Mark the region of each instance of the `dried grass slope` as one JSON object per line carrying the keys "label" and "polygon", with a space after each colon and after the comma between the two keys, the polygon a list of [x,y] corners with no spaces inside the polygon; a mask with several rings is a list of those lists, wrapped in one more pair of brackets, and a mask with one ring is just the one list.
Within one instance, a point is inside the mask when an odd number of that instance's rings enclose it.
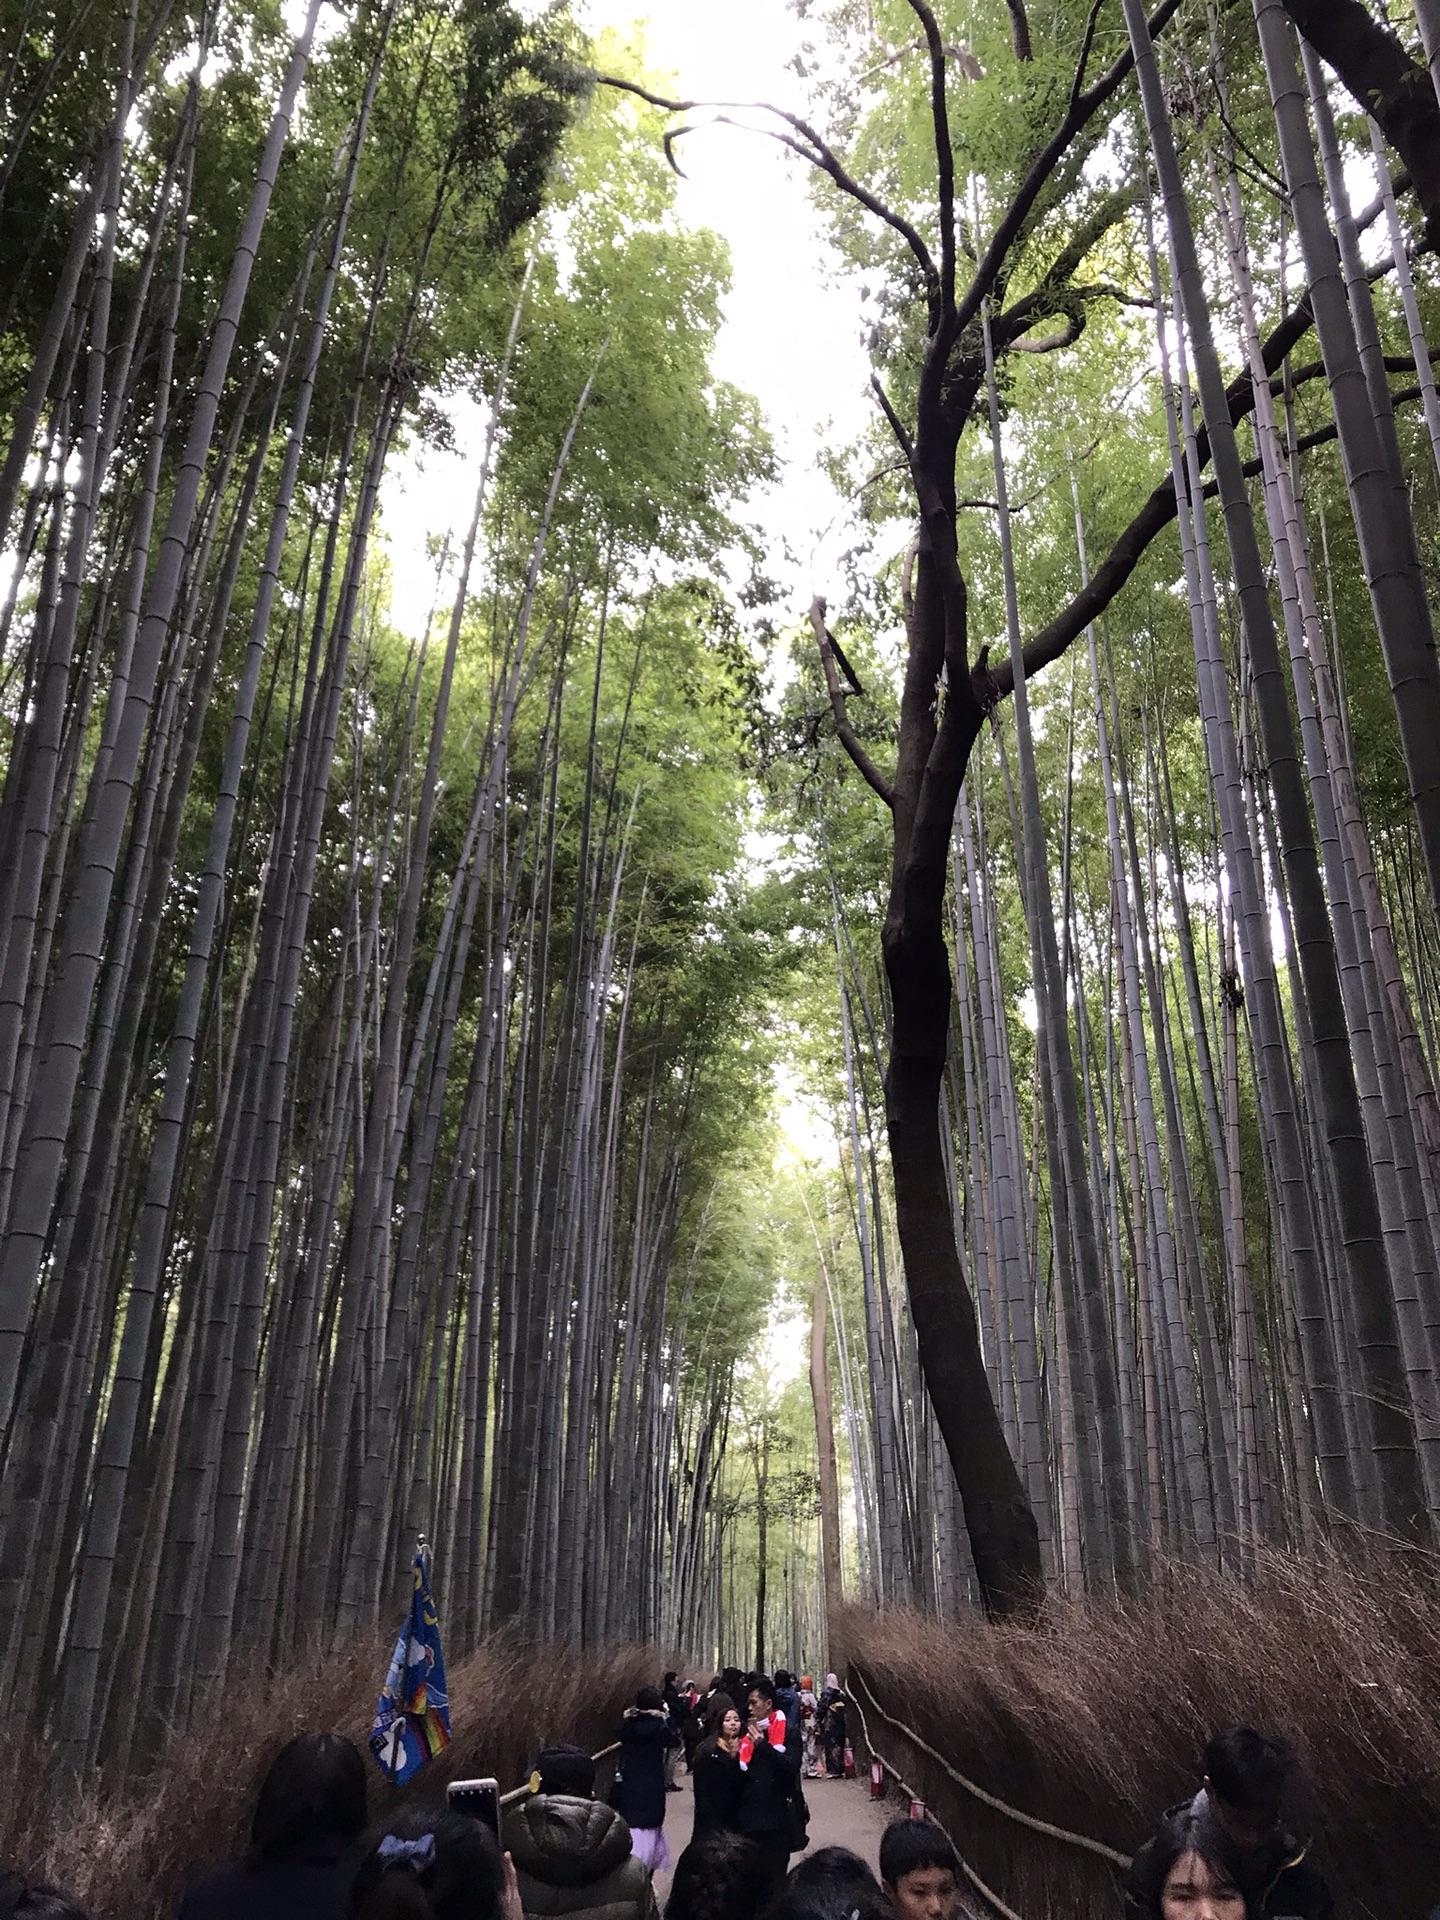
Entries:
{"label": "dried grass slope", "polygon": [[[1307,1780],[1293,1823],[1314,1836],[1345,1920],[1423,1920],[1440,1898],[1440,1592],[1428,1562],[1377,1561],[1363,1568],[1268,1555],[1245,1587],[1191,1566],[1168,1565],[1147,1597],[1130,1603],[1053,1605],[1039,1630],[976,1624],[959,1628],[907,1613],[846,1613],[839,1622],[851,1688],[912,1728],[961,1772],[1016,1808],[1129,1853],[1148,1836],[1160,1811],[1195,1790],[1200,1750],[1212,1730],[1246,1720],[1283,1733],[1297,1750]],[[871,1712],[874,1745],[921,1790],[978,1873],[1028,1920],[1092,1920],[1119,1913],[1118,1876],[1102,1859],[1028,1831],[964,1793],[935,1763]]]}
{"label": "dried grass slope", "polygon": [[[0,1860],[63,1886],[80,1898],[94,1920],[154,1920],[173,1913],[183,1887],[206,1869],[244,1850],[256,1789],[278,1748],[300,1731],[335,1728],[365,1744],[388,1653],[368,1641],[337,1657],[298,1661],[288,1673],[260,1673],[226,1691],[194,1732],[174,1741],[157,1767],[144,1779],[88,1792],[72,1803],[59,1791],[56,1770],[17,1743],[0,1762]],[[372,1767],[371,1812],[376,1818],[401,1801],[437,1802],[450,1779],[493,1774],[506,1789],[523,1780],[543,1744],[568,1740],[595,1750],[609,1742],[637,1687],[653,1680],[664,1664],[661,1652],[633,1645],[581,1651],[557,1644],[526,1648],[500,1633],[449,1668],[453,1744],[405,1788],[393,1792]]]}

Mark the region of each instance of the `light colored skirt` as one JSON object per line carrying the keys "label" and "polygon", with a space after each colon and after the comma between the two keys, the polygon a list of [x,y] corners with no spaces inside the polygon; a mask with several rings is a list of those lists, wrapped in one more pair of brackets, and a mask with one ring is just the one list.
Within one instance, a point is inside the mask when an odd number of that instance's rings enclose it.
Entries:
{"label": "light colored skirt", "polygon": [[671,1862],[663,1828],[646,1829],[631,1828],[632,1855],[653,1872],[661,1872],[670,1870]]}

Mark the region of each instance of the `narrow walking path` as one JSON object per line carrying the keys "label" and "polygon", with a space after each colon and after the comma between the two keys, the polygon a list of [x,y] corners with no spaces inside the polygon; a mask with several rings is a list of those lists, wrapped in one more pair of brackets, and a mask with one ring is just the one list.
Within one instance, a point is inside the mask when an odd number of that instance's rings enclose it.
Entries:
{"label": "narrow walking path", "polygon": [[[878,1873],[878,1849],[884,1827],[903,1810],[897,1801],[872,1802],[864,1780],[807,1780],[803,1783],[810,1814],[808,1852],[829,1845],[843,1845],[861,1856]],[[680,1773],[681,1791],[669,1795],[665,1828],[666,1840],[672,1863],[678,1860],[693,1831],[694,1804],[689,1775]],[[656,1874],[654,1883],[657,1902],[663,1911],[670,1890],[671,1872]],[[791,1860],[792,1867],[804,1856],[795,1854]]]}

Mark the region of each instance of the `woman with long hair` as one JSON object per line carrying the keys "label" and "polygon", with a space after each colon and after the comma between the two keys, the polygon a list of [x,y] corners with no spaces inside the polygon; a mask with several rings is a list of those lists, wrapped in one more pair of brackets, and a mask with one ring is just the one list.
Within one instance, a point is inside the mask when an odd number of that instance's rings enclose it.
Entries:
{"label": "woman with long hair", "polygon": [[1125,1920],[1258,1920],[1258,1911],[1243,1892],[1244,1874],[1234,1846],[1218,1823],[1191,1805],[1166,1817],[1153,1840],[1137,1857],[1126,1889]]}
{"label": "woman with long hair", "polygon": [[258,1791],[247,1855],[215,1870],[188,1890],[179,1908],[179,1920],[339,1920],[358,1855],[358,1843],[367,1823],[366,1774],[358,1747],[343,1734],[306,1733],[289,1741],[271,1761]]}
{"label": "woman with long hair", "polygon": [[729,1697],[721,1692],[714,1697],[706,1715],[705,1736],[695,1753],[691,1768],[694,1797],[694,1832],[734,1830],[741,1783],[738,1750],[743,1729],[740,1714]]}
{"label": "woman with long hair", "polygon": [[349,1902],[349,1920],[524,1920],[513,1867],[484,1821],[447,1810],[410,1806],[398,1809],[373,1836],[352,1883]]}

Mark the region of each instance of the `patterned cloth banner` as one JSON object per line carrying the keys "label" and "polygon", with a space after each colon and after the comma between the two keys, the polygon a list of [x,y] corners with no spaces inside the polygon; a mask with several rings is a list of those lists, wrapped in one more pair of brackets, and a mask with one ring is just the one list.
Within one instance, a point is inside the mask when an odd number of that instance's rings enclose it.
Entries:
{"label": "patterned cloth banner", "polygon": [[369,1742],[378,1764],[395,1785],[403,1784],[449,1743],[451,1737],[448,1698],[438,1622],[429,1584],[424,1544],[417,1549],[412,1565],[413,1589],[409,1613],[402,1627],[377,1706]]}

